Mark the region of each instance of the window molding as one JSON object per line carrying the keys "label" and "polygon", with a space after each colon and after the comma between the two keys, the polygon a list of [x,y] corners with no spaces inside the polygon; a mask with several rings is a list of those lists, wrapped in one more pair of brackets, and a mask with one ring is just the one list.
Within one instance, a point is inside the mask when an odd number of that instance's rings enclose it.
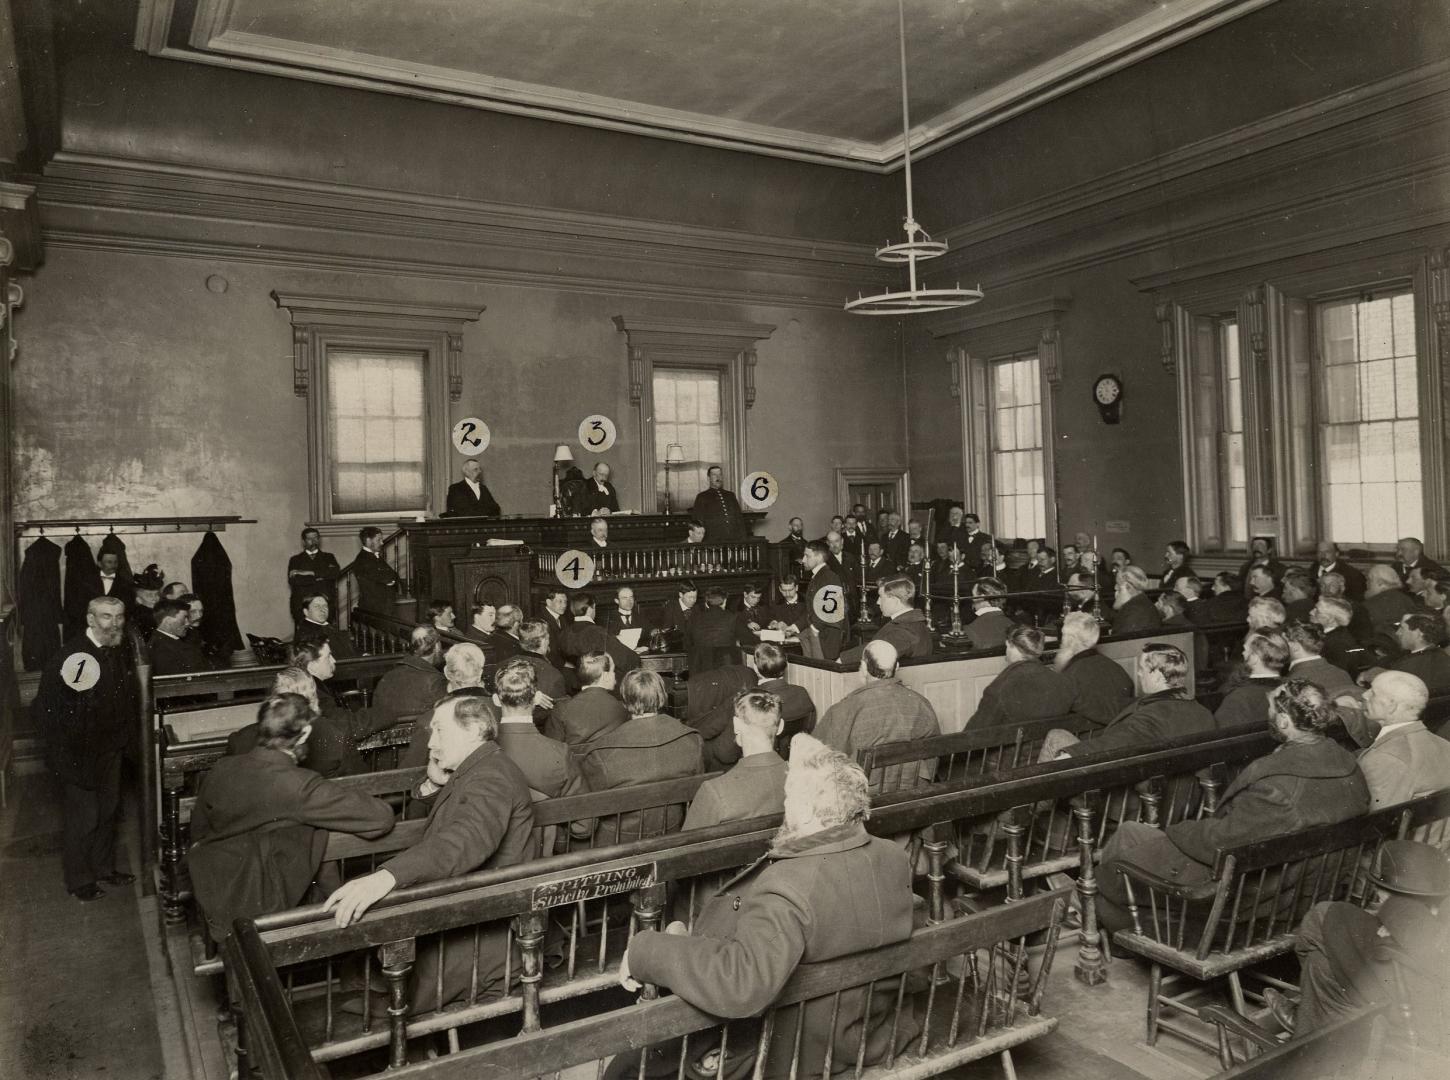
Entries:
{"label": "window molding", "polygon": [[1346,258],[1344,253],[1254,267],[1176,284],[1156,279],[1155,306],[1163,332],[1165,368],[1171,360],[1178,387],[1186,539],[1196,551],[1228,551],[1202,526],[1200,508],[1223,494],[1205,497],[1200,444],[1193,412],[1194,394],[1204,373],[1195,357],[1192,326],[1196,318],[1235,311],[1239,320],[1241,362],[1248,392],[1245,403],[1245,456],[1250,534],[1273,530],[1285,557],[1310,557],[1325,527],[1319,463],[1320,376],[1314,311],[1318,304],[1347,294],[1410,287],[1415,301],[1424,540],[1431,554],[1444,555],[1450,545],[1450,497],[1446,491],[1450,444],[1444,421],[1450,405],[1450,245],[1407,247],[1380,243]]}
{"label": "window molding", "polygon": [[1060,324],[1072,302],[1070,297],[1046,295],[1015,304],[936,323],[930,329],[931,336],[946,343],[950,394],[959,401],[959,428],[963,461],[962,496],[965,505],[978,514],[994,535],[996,525],[991,501],[987,366],[993,359],[1036,351],[1040,368],[1045,516],[1047,536],[1057,536],[1057,468],[1055,454],[1055,398],[1061,382],[1063,352]]}
{"label": "window molding", "polygon": [[655,365],[715,370],[723,376],[722,409],[728,413],[725,421],[730,438],[729,460],[720,463],[726,470],[726,486],[732,488],[747,474],[747,415],[756,399],[755,374],[757,359],[756,342],[769,338],[776,327],[770,324],[616,315],[612,320],[618,332],[625,334],[629,369],[629,398],[637,410],[641,512],[654,513],[657,502],[653,389]]}
{"label": "window molding", "polygon": [[464,326],[481,318],[485,308],[273,292],[271,296],[278,308],[288,311],[293,331],[293,393],[309,400],[309,487],[311,518],[318,521],[336,521],[351,524],[377,515],[333,515],[326,489],[328,470],[327,428],[328,408],[324,364],[331,348],[421,352],[424,356],[428,512],[436,513],[442,508],[448,479],[450,404],[461,400],[463,387],[462,356]]}

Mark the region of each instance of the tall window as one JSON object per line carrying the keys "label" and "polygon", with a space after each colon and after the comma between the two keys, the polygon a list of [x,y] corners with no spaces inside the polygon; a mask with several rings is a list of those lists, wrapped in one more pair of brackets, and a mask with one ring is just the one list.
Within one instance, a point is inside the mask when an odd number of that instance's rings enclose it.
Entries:
{"label": "tall window", "polygon": [[[656,364],[653,369],[653,396],[655,423],[655,441],[654,456],[659,510],[665,509],[665,494],[668,489],[670,503],[676,511],[689,505],[695,494],[707,486],[706,469],[715,464],[727,465],[728,449],[722,402],[721,373],[715,369],[672,368]],[[672,444],[680,446],[684,461],[666,468],[667,455]]]}
{"label": "tall window", "polygon": [[1222,483],[1228,494],[1226,531],[1229,547],[1247,547],[1248,539],[1244,422],[1244,396],[1237,319],[1226,318],[1218,321],[1217,334],[1223,389],[1221,440]]}
{"label": "tall window", "polygon": [[327,354],[327,412],[331,514],[385,514],[422,512],[428,508],[426,456],[426,353],[416,352],[361,351],[330,349]]}
{"label": "tall window", "polygon": [[990,366],[991,490],[994,530],[1000,536],[1039,537],[1046,534],[1046,507],[1042,441],[1042,414],[1039,354],[1031,352],[993,361]]}
{"label": "tall window", "polygon": [[1319,433],[1324,489],[1323,511],[1329,534],[1341,543],[1387,544],[1404,535],[1423,535],[1418,376],[1413,294],[1409,289],[1394,294],[1329,301],[1319,305],[1318,314],[1321,403]]}

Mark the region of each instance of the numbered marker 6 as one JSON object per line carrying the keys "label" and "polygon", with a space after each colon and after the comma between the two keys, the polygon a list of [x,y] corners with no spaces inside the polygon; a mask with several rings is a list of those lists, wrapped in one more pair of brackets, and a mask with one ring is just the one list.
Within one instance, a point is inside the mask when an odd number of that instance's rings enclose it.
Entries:
{"label": "numbered marker 6", "polygon": [[570,549],[559,556],[555,565],[555,576],[567,589],[582,588],[591,584],[595,570],[594,559],[586,552],[575,549]]}
{"label": "numbered marker 6", "polygon": [[491,434],[487,425],[480,418],[470,417],[459,421],[452,429],[451,438],[454,446],[461,453],[467,456],[476,456],[486,450],[491,440]]}
{"label": "numbered marker 6", "polygon": [[772,475],[764,471],[755,471],[743,479],[739,491],[740,500],[749,509],[760,511],[766,510],[775,503],[779,495],[779,484]]}
{"label": "numbered marker 6", "polygon": [[617,433],[614,423],[606,416],[596,414],[585,418],[579,425],[578,440],[585,449],[597,453],[603,453],[612,448],[615,443]]}
{"label": "numbered marker 6", "polygon": [[814,595],[811,608],[817,619],[828,624],[842,623],[846,616],[846,606],[844,588],[839,585],[827,585]]}

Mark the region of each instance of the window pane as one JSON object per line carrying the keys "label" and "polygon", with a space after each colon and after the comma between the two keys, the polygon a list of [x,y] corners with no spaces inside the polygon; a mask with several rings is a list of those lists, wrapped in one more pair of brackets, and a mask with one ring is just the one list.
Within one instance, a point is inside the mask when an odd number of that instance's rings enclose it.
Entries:
{"label": "window pane", "polygon": [[1423,529],[1421,448],[1418,421],[1418,378],[1413,294],[1408,290],[1372,299],[1345,300],[1319,305],[1318,318],[1321,390],[1325,410],[1319,426],[1325,495],[1326,530],[1337,542],[1387,544]]}
{"label": "window pane", "polygon": [[998,535],[1026,537],[1042,535],[1045,529],[1045,509],[1042,494],[1045,489],[1042,455],[1042,409],[1040,397],[1040,364],[1034,352],[992,361],[989,378],[993,388],[991,426],[993,435],[991,468],[993,525]]}
{"label": "window pane", "polygon": [[330,350],[326,356],[331,498],[333,514],[418,512],[427,509],[426,477],[425,354],[419,353]]}
{"label": "window pane", "polygon": [[[697,493],[709,485],[706,472],[711,465],[724,464],[726,446],[723,429],[720,375],[715,371],[655,366],[653,380],[657,508],[662,511],[665,506],[665,494],[668,489],[671,508],[677,511],[690,505]],[[666,469],[665,460],[671,444],[682,446],[684,462]]]}

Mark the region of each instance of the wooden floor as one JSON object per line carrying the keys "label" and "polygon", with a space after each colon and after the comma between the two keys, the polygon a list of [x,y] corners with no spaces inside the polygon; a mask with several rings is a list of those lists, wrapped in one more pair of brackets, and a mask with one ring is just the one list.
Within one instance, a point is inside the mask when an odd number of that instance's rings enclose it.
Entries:
{"label": "wooden floor", "polygon": [[[186,940],[179,930],[160,937],[155,895],[143,895],[142,887],[111,891],[103,900],[84,905],[67,896],[61,883],[58,810],[47,776],[20,776],[11,787],[9,808],[0,814],[0,952],[4,983],[0,991],[0,1078],[32,1080],[225,1080],[226,1074],[216,1023],[216,991],[188,974],[172,982],[164,956],[168,951],[185,972]],[[1129,958],[1113,961],[1108,984],[1093,989],[1079,984],[1071,974],[1076,945],[1060,949],[1044,1005],[1060,1022],[1057,1032],[1012,1052],[1018,1076],[1026,1080],[1200,1080],[1218,1069],[1208,1054],[1166,1036],[1152,1049],[1143,1040],[1146,970]],[[134,798],[123,829],[124,864],[138,873]],[[1001,1065],[994,1058],[946,1074],[957,1078],[999,1078]]]}

